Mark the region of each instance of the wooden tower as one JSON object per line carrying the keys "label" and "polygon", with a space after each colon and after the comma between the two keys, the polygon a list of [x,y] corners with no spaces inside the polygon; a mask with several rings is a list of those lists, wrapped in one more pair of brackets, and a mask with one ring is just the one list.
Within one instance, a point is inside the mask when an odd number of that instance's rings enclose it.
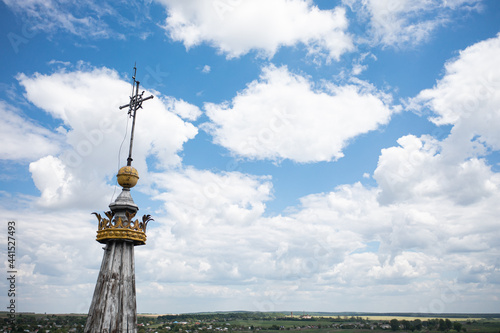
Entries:
{"label": "wooden tower", "polygon": [[136,72],[136,66],[134,69],[132,94],[129,104],[119,107],[121,109],[129,106],[129,116],[133,118],[127,166],[122,167],[117,174],[118,184],[122,187],[122,191],[113,203],[109,205],[110,211],[105,212],[105,218],[98,213],[94,213],[98,220],[97,241],[105,245],[103,258],[88,316],[84,332],[89,333],[137,333],[137,318],[135,280],[134,246],[146,244],[146,229],[148,222],[152,220],[150,215],[144,215],[140,221],[134,218],[139,209],[132,199],[130,189],[136,185],[139,178],[137,170],[131,166],[132,160],[132,152],[135,124],[136,111],[142,107],[142,102],[154,96],[142,97],[144,93],[139,94],[139,82],[135,80]]}

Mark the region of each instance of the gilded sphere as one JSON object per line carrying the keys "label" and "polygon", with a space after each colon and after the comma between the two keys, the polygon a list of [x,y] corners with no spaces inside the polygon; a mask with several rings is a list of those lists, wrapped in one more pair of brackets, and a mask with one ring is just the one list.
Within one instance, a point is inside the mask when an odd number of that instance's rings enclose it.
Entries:
{"label": "gilded sphere", "polygon": [[137,170],[131,166],[125,166],[121,168],[120,167],[119,173],[118,171],[117,178],[118,184],[124,188],[131,188],[135,186],[136,185],[139,178]]}

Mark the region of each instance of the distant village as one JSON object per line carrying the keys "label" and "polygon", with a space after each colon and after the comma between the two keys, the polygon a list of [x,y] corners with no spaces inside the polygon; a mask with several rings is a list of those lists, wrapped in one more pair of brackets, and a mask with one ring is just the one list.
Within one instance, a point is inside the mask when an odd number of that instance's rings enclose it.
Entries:
{"label": "distant village", "polygon": [[[473,320],[465,318],[440,319],[436,318],[430,318],[426,320],[416,319],[391,319],[375,320],[367,317],[353,316],[339,316],[319,317],[306,314],[300,315],[273,313],[231,312],[227,313],[216,313],[173,315],[138,315],[138,333],[196,333],[227,332],[270,333],[281,330],[326,333],[338,330],[344,332],[357,332],[364,330],[372,332],[383,331],[418,332],[458,332],[477,331],[476,328],[492,324],[500,327],[500,321],[496,319]],[[79,333],[84,331],[87,315],[54,315],[25,313],[17,315],[15,322],[9,321],[7,316],[0,313],[2,320],[0,332],[55,333],[72,332]]]}

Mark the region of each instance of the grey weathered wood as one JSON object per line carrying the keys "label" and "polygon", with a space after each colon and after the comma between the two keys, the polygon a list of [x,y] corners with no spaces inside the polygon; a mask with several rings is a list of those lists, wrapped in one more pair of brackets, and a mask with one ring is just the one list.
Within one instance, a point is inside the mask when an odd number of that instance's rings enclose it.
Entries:
{"label": "grey weathered wood", "polygon": [[[102,262],[93,297],[84,331],[86,333],[137,333],[136,291],[135,282],[134,241],[125,239],[109,239],[106,244]],[[124,219],[126,218],[126,212],[132,213],[136,213],[138,208],[133,201],[129,189],[123,189],[121,193],[114,202],[109,206],[115,215]]]}
{"label": "grey weathered wood", "polygon": [[116,240],[107,242],[104,254],[86,325],[84,331],[86,333],[137,333],[137,328],[136,299],[135,280],[134,253],[134,246],[132,242],[124,240]]}

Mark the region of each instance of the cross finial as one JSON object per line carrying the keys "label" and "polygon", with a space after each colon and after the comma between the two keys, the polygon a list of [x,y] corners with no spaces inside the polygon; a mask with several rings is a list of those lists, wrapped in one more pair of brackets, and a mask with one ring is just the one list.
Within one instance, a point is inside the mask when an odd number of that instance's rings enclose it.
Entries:
{"label": "cross finial", "polygon": [[134,135],[136,115],[136,111],[140,108],[142,108],[142,103],[147,100],[151,99],[155,96],[152,95],[148,97],[143,97],[144,91],[139,95],[139,88],[140,82],[136,80],[136,73],[137,69],[134,63],[134,73],[132,77],[132,94],[130,97],[130,103],[119,107],[120,110],[124,108],[129,107],[128,115],[133,118],[131,133],[129,150],[129,154],[127,160],[127,166],[131,166],[132,160],[132,152]]}

